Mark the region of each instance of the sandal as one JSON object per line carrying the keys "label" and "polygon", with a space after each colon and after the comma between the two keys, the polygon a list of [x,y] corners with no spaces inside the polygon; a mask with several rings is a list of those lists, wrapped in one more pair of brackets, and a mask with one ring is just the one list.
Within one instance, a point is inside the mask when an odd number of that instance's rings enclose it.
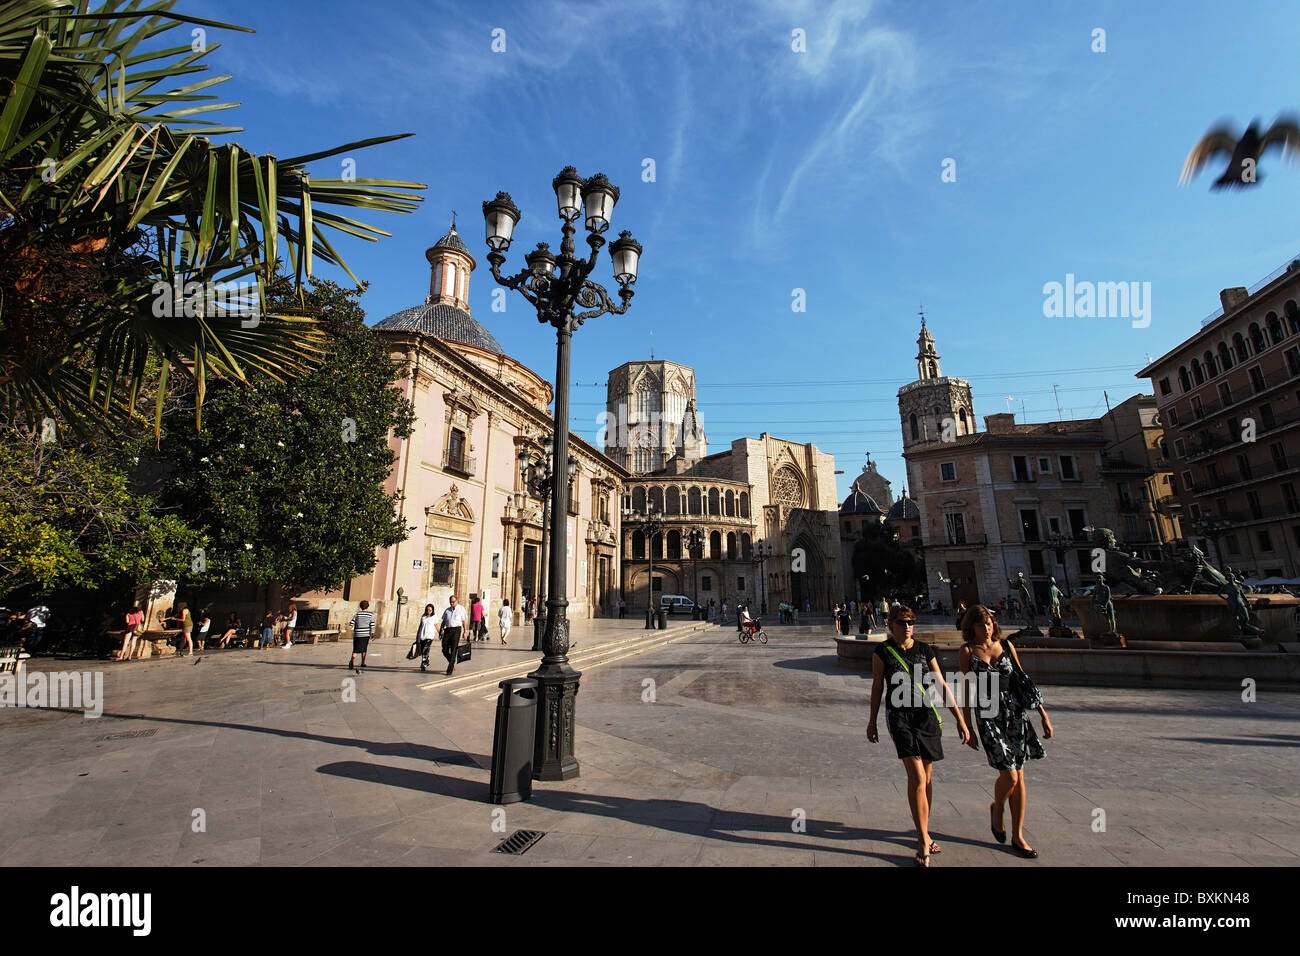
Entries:
{"label": "sandal", "polygon": [[919,851],[914,858],[914,865],[920,867],[928,868],[930,864],[930,853],[922,854]]}
{"label": "sandal", "polygon": [[942,851],[940,845],[932,841],[929,848],[931,855],[939,855]]}

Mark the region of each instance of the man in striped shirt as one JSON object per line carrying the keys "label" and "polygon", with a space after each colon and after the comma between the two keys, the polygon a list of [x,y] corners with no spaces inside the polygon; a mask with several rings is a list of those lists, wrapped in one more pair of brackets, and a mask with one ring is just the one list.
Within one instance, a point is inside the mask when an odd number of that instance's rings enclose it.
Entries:
{"label": "man in striped shirt", "polygon": [[[373,613],[368,610],[369,603],[366,599],[360,602],[360,609],[354,616],[350,623],[353,634],[353,648],[348,667],[358,673],[365,668],[368,643],[374,631],[375,621]],[[355,658],[358,652],[361,656],[360,670],[355,669]]]}

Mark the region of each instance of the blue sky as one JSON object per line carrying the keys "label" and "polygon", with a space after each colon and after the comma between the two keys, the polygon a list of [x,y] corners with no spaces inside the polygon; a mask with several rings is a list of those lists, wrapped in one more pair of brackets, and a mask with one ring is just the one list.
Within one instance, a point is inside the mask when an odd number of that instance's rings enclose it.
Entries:
{"label": "blue sky", "polygon": [[[363,303],[373,322],[424,299],[430,282],[423,251],[445,231],[452,208],[480,265],[471,282],[471,310],[511,354],[549,378],[554,374],[554,339],[513,293],[505,313],[492,313],[480,204],[504,188],[524,211],[508,268],[539,240],[559,244],[551,179],[564,165],[606,173],[622,190],[612,230],[630,229],[646,248],[630,313],[589,321],[573,339],[573,429],[594,441],[607,370],[650,353],[696,368],[701,419],[715,452],[759,431],[815,444],[836,456],[842,498],[869,450],[898,495],[904,480],[895,390],[913,379],[921,303],[947,373],[971,379],[978,417],[1012,407],[1019,422],[1057,419],[1055,384],[1065,417],[1093,416],[1143,388],[1132,374],[1194,331],[1227,286],[1250,285],[1299,253],[1300,170],[1273,154],[1261,162],[1262,184],[1254,190],[1210,193],[1217,167],[1179,189],[1181,163],[1196,140],[1221,118],[1238,125],[1300,108],[1295,66],[1300,10],[1294,3],[1209,3],[661,2],[458,2],[181,0],[183,10],[255,28],[256,35],[225,34],[209,62],[233,76],[222,97],[241,101],[239,143],[281,157],[385,133],[414,132],[410,139],[355,154],[358,175],[426,182],[424,206],[413,215],[371,218],[394,234],[376,245],[346,240],[338,248],[370,287]],[[1069,274],[1078,280],[1151,283],[1151,323],[1140,329],[1127,318],[1046,318],[1043,286]],[[491,51],[495,29],[505,30],[506,52]],[[806,312],[792,312],[795,289],[805,290]],[[806,52],[793,51],[793,30],[804,30]],[[941,179],[945,159],[955,160],[955,182]],[[1092,52],[1096,28],[1105,30],[1105,52]],[[646,158],[655,161],[655,182],[642,181]],[[595,274],[612,287],[607,259]]]}

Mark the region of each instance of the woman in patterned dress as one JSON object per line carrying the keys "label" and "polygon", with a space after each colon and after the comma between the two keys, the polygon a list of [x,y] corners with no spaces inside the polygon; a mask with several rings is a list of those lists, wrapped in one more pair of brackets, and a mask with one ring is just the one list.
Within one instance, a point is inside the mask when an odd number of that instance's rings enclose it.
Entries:
{"label": "woman in patterned dress", "polygon": [[[1039,855],[1024,839],[1023,830],[1028,801],[1024,770],[1025,761],[1044,758],[1044,750],[1029,720],[1030,714],[1009,690],[1013,664],[1019,668],[1019,659],[1011,642],[1002,643],[1000,627],[991,611],[983,605],[975,605],[962,620],[964,643],[959,655],[961,673],[992,673],[995,677],[992,685],[999,692],[995,713],[986,717],[984,707],[972,714],[971,701],[963,700],[963,709],[969,726],[977,727],[990,766],[999,771],[994,792],[995,801],[990,806],[992,836],[1000,843],[1006,842],[1007,834],[1002,828],[1004,804],[1010,803],[1012,822],[1012,846],[1022,857],[1033,858]],[[1053,737],[1052,726],[1041,701],[1037,709],[1041,719],[1044,739]],[[974,749],[976,745],[973,734],[968,743]]]}

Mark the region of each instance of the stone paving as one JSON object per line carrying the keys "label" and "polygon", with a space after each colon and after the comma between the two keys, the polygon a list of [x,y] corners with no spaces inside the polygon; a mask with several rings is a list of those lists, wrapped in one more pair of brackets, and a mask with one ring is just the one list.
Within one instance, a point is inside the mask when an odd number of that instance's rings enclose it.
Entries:
{"label": "stone paving", "polygon": [[[509,647],[483,644],[453,678],[422,674],[404,658],[409,641],[379,640],[353,700],[345,700],[347,644],[214,653],[198,658],[103,665],[105,716],[88,720],[78,712],[0,708],[0,801],[12,810],[0,822],[0,865],[723,865],[910,866],[914,846],[900,767],[887,736],[874,746],[864,737],[870,675],[838,669],[830,627],[771,627],[768,646],[738,645],[734,630],[677,621],[668,632],[651,632],[632,621],[575,622],[575,664],[584,674],[577,703],[579,779],[536,784],[532,801],[495,808],[487,800],[497,681],[532,669],[531,634],[516,628]],[[932,835],[944,846],[935,866],[1294,866],[1300,863],[1300,733],[1300,695],[1263,693],[1251,704],[1232,692],[1044,688],[1057,736],[1046,743],[1047,759],[1030,764],[1027,837],[1042,856],[1027,862],[991,840],[987,815],[995,773],[980,753],[961,747],[947,718],[946,759],[936,765]],[[547,832],[520,858],[488,852],[516,828]],[[72,670],[70,662],[37,661],[41,668]],[[1105,812],[1105,832],[1093,832],[1098,809]]]}

